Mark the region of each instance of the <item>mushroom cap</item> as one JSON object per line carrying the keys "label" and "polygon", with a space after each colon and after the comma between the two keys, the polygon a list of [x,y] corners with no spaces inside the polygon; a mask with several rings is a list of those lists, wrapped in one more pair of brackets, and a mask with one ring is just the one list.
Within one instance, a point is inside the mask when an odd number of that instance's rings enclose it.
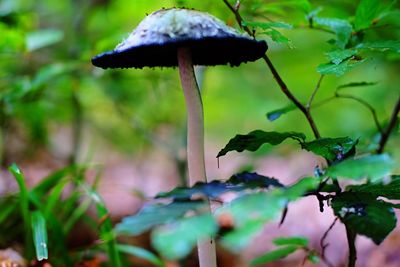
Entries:
{"label": "mushroom cap", "polygon": [[153,67],[170,67],[178,65],[177,56],[177,49],[181,47],[187,47],[191,49],[192,54],[193,65],[225,65],[229,63],[232,66],[238,66],[241,62],[255,61],[264,55],[267,49],[267,45],[265,41],[257,41],[245,34],[242,34],[225,24],[220,20],[206,13],[187,9],[170,8],[172,9],[161,9],[147,16],[128,37],[112,51],[106,52],[96,56],[92,60],[93,65],[106,69],[109,68],[132,68]]}

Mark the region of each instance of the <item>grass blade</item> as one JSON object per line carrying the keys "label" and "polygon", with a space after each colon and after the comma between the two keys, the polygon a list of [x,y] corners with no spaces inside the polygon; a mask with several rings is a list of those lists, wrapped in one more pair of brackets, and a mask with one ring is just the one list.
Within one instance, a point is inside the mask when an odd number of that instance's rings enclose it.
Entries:
{"label": "grass blade", "polygon": [[40,211],[34,211],[32,212],[31,213],[31,218],[33,235],[33,239],[36,253],[36,257],[38,261],[40,261],[44,259],[48,259],[47,238],[47,234],[46,223],[45,219],[43,215]]}
{"label": "grass blade", "polygon": [[24,233],[25,239],[25,249],[26,253],[25,253],[27,258],[31,258],[33,255],[33,245],[31,237],[32,236],[30,219],[29,202],[29,195],[28,190],[25,183],[25,178],[22,173],[18,166],[14,163],[9,167],[9,171],[12,173],[18,184],[20,191],[19,195],[20,199],[20,204],[21,212],[23,219],[25,234]]}
{"label": "grass blade", "polygon": [[83,183],[83,188],[88,196],[93,200],[96,206],[98,218],[99,218],[100,230],[100,234],[101,238],[107,245],[107,252],[111,266],[116,267],[121,267],[121,262],[118,250],[117,249],[117,242],[114,234],[113,229],[112,223],[107,209],[101,197],[96,191],[84,184]]}

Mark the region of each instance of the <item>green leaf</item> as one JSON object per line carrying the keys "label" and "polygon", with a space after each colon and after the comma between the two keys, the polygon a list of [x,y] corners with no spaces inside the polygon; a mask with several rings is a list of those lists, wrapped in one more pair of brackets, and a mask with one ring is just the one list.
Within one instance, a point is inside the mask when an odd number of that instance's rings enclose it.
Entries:
{"label": "green leaf", "polygon": [[337,65],[344,61],[344,60],[349,59],[355,55],[357,54],[357,50],[353,49],[345,49],[343,50],[337,50],[329,52],[326,53],[331,63]]}
{"label": "green leaf", "polygon": [[377,245],[381,243],[391,231],[395,228],[397,220],[392,207],[387,203],[376,200],[373,196],[363,193],[345,192],[336,196],[332,201],[332,205],[335,215],[339,217],[341,221],[347,225],[358,234],[364,235],[372,239]]}
{"label": "green leaf", "polygon": [[344,75],[344,74],[365,61],[366,60],[354,61],[353,61],[348,60],[344,61],[339,64],[330,63],[322,64],[317,67],[317,71],[321,74],[327,75],[330,74],[334,74],[339,77],[340,76]]}
{"label": "green leaf", "polygon": [[274,110],[267,113],[266,116],[269,121],[273,121],[277,119],[283,115],[289,112],[297,109],[297,107],[295,105],[291,104],[287,106]]}
{"label": "green leaf", "polygon": [[235,199],[230,203],[225,205],[216,211],[218,213],[227,213],[232,215],[235,223],[235,229],[223,237],[223,243],[232,250],[237,251],[248,245],[251,240],[262,228],[265,223],[276,218],[285,207],[289,201],[294,201],[310,190],[315,189],[319,184],[319,180],[314,178],[304,178],[292,186],[281,188],[277,188],[267,192],[261,192],[243,195]]}
{"label": "green leaf", "polygon": [[373,20],[376,19],[381,11],[381,1],[379,0],[360,0],[359,5],[357,6],[354,23],[355,27],[356,32],[357,31],[368,28],[371,26]]}
{"label": "green leaf", "polygon": [[335,18],[326,18],[315,17],[314,22],[322,26],[324,26],[330,28],[336,35],[337,39],[335,43],[338,48],[344,49],[348,42],[349,42],[352,31],[353,30],[351,24],[345,20],[343,20]]}
{"label": "green leaf", "polygon": [[238,252],[244,248],[249,244],[250,240],[254,238],[262,229],[265,224],[265,220],[259,220],[256,219],[245,222],[247,223],[239,227],[235,228],[235,229],[222,237],[222,243],[231,250],[235,252]]}
{"label": "green leaf", "polygon": [[133,216],[125,217],[122,222],[116,225],[115,229],[117,233],[124,234],[137,235],[151,229],[152,227],[172,222],[180,218],[185,215],[189,211],[196,210],[204,206],[204,202],[198,202],[192,201],[190,202],[173,202],[167,205],[163,204],[155,204],[146,206],[135,215]]}
{"label": "green leaf", "polygon": [[345,84],[341,85],[340,84],[337,88],[337,90],[345,89],[343,88],[356,87],[360,87],[376,85],[378,83],[376,82],[352,82]]}
{"label": "green leaf", "polygon": [[267,188],[271,186],[278,187],[284,187],[278,180],[264,176],[254,173],[244,172],[242,173],[233,175],[228,181],[224,182],[215,180],[208,183],[200,182],[197,183],[191,187],[178,187],[168,192],[159,193],[155,198],[162,198],[187,199],[191,199],[193,195],[201,195],[210,197],[215,198],[229,191],[234,192],[238,192],[250,189],[254,189]]}
{"label": "green leaf", "polygon": [[286,257],[291,254],[295,252],[298,248],[297,246],[286,246],[288,247],[279,248],[275,250],[270,251],[256,258],[251,261],[250,265],[253,266],[259,265],[275,261]]}
{"label": "green leaf", "polygon": [[45,219],[43,215],[40,211],[34,211],[32,212],[31,213],[31,218],[33,237],[34,244],[36,253],[36,257],[38,261],[41,261],[45,259],[48,259],[48,249],[47,234],[46,223]]}
{"label": "green leaf", "polygon": [[354,159],[348,159],[341,162],[328,168],[326,172],[327,176],[332,176],[338,178],[346,178],[355,179],[370,178],[373,182],[378,180],[387,175],[389,175],[394,166],[393,160],[386,154],[379,155],[375,155],[365,156],[360,158]]}
{"label": "green leaf", "polygon": [[59,30],[55,29],[47,29],[45,30],[41,30],[29,33],[26,37],[26,42],[28,50],[28,51],[32,51],[48,46],[52,45],[59,42],[63,39],[63,32]]}
{"label": "green leaf", "polygon": [[353,185],[346,187],[346,191],[356,192],[361,193],[367,193],[375,197],[384,197],[388,199],[396,199],[396,200],[400,199],[400,176],[391,176],[390,180],[388,181],[380,181],[376,183],[369,182],[365,184],[359,185]]}
{"label": "green leaf", "polygon": [[260,130],[256,130],[244,135],[237,135],[229,141],[227,145],[218,153],[217,158],[225,155],[229,152],[234,150],[240,152],[246,150],[251,151],[255,151],[262,145],[267,143],[273,145],[277,145],[281,143],[288,138],[291,138],[300,142],[305,140],[305,135],[301,133],[291,132],[286,132],[282,133],[276,132],[267,132]]}
{"label": "green leaf", "polygon": [[302,148],[308,151],[310,151],[318,155],[323,157],[329,161],[333,161],[342,160],[349,156],[349,151],[354,156],[355,147],[359,140],[353,140],[347,136],[342,138],[322,138],[309,142],[305,142],[301,144]]}
{"label": "green leaf", "polygon": [[178,259],[187,256],[196,244],[198,240],[206,240],[216,234],[218,229],[218,226],[215,220],[211,214],[204,214],[204,215],[189,217],[178,221],[172,224],[161,227],[155,230],[152,234],[152,242],[154,246],[162,255],[168,259]]}
{"label": "green leaf", "polygon": [[27,256],[29,257],[33,254],[33,250],[31,238],[31,221],[29,207],[29,203],[30,203],[28,190],[25,183],[25,178],[23,174],[19,168],[16,164],[12,164],[9,168],[9,170],[13,175],[17,182],[20,190],[19,195],[21,212],[23,220],[24,225],[25,247]]}
{"label": "green leaf", "polygon": [[273,241],[274,244],[278,246],[287,245],[291,245],[301,247],[307,247],[309,242],[307,238],[301,237],[278,237],[280,238],[275,238]]}
{"label": "green leaf", "polygon": [[274,42],[279,43],[286,44],[291,48],[293,48],[293,46],[291,43],[290,39],[289,39],[282,34],[278,31],[274,29],[269,29],[269,30],[261,32],[260,33],[260,34],[264,34],[270,37]]}
{"label": "green leaf", "polygon": [[135,256],[136,257],[147,260],[148,261],[158,267],[163,267],[167,266],[162,262],[163,261],[151,252],[140,247],[138,247],[130,245],[126,245],[118,244],[117,247],[118,251]]}
{"label": "green leaf", "polygon": [[379,41],[367,42],[361,43],[356,46],[359,49],[365,49],[383,51],[393,51],[397,53],[400,53],[400,41],[398,40],[382,40],[384,41]]}

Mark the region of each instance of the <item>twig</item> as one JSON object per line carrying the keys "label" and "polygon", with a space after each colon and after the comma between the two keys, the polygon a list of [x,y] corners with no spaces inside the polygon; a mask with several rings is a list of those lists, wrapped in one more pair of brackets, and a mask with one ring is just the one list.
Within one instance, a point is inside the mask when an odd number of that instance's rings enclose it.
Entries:
{"label": "twig", "polygon": [[329,227],[325,232],[322,237],[320,241],[321,251],[321,258],[329,267],[334,266],[334,265],[329,262],[326,257],[325,254],[326,249],[329,245],[329,242],[327,245],[325,242],[326,239],[331,230],[332,230],[338,219],[338,217],[336,217],[332,224]]}
{"label": "twig", "polygon": [[393,110],[389,123],[387,127],[383,132],[380,139],[379,146],[377,150],[378,155],[379,154],[383,152],[386,144],[392,132],[396,125],[398,120],[398,116],[400,111],[400,97],[399,97]]}
{"label": "twig", "polygon": [[[274,78],[278,84],[281,90],[286,96],[290,100],[294,103],[299,110],[304,114],[311,128],[316,139],[318,139],[321,137],[316,125],[311,114],[307,109],[291,92],[280,76],[276,69],[272,63],[267,55],[265,55],[262,57],[268,66]],[[237,22],[241,28],[247,32],[250,36],[255,37],[255,32],[248,27],[242,24],[243,20],[238,10],[233,7],[227,0],[222,0],[226,5],[234,14]]]}
{"label": "twig", "polygon": [[364,106],[370,111],[377,129],[379,132],[379,133],[383,134],[383,130],[378,120],[376,111],[369,103],[362,99],[358,97],[351,95],[344,94],[340,94],[336,92],[335,95],[336,98],[350,99],[356,101]]}
{"label": "twig", "polygon": [[306,108],[308,112],[309,112],[311,108],[312,102],[314,100],[315,96],[317,93],[321,85],[322,81],[324,77],[324,73],[323,75],[322,73],[319,79],[311,96],[307,104],[306,103]]}

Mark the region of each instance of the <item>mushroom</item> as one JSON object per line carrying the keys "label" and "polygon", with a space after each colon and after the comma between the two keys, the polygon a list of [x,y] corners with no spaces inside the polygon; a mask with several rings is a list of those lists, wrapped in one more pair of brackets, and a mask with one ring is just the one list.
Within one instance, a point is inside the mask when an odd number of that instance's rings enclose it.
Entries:
{"label": "mushroom", "polygon": [[[173,67],[178,66],[187,109],[187,150],[188,174],[191,186],[197,182],[207,182],[204,159],[204,131],[203,108],[201,97],[194,72],[193,65],[200,65],[209,66],[230,64],[232,66],[238,66],[243,62],[254,61],[262,57],[267,49],[266,41],[257,41],[247,35],[241,34],[218,19],[206,13],[185,9],[172,8],[170,9],[162,9],[147,16],[128,37],[112,51],[106,52],[94,57],[92,61],[93,65],[106,69],[111,68]],[[212,267],[216,265],[214,240],[210,239],[198,243],[199,262],[201,267]]]}

